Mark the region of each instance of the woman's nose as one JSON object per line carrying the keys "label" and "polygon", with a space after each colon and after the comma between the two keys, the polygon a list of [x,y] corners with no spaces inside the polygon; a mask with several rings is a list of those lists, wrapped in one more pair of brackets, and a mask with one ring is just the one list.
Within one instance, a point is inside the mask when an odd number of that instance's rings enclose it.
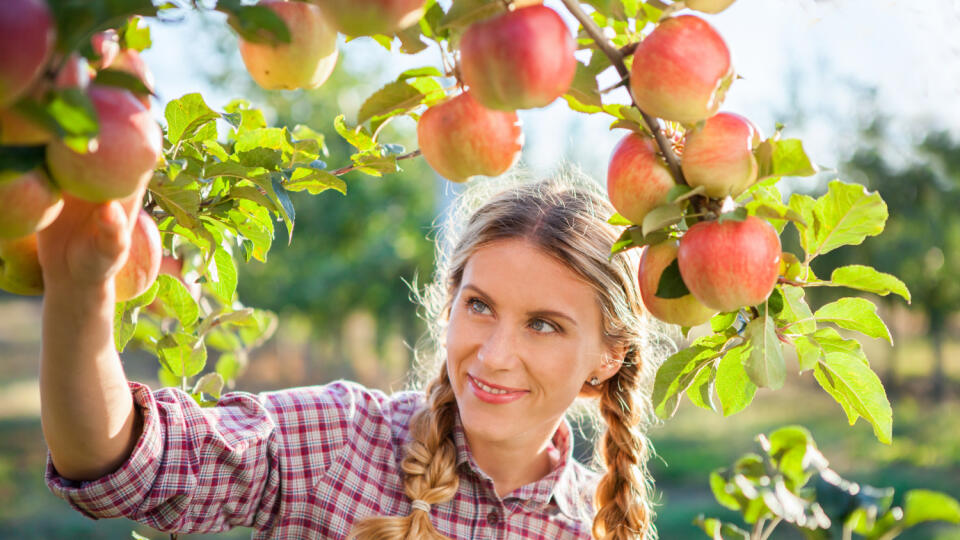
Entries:
{"label": "woman's nose", "polygon": [[508,369],[515,365],[518,359],[515,333],[505,326],[497,324],[486,336],[478,353],[478,360],[487,365],[491,369]]}

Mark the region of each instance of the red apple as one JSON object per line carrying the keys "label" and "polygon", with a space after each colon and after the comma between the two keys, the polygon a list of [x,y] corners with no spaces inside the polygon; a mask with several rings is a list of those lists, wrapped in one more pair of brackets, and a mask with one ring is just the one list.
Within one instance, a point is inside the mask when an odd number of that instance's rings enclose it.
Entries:
{"label": "red apple", "polygon": [[42,272],[38,257],[36,233],[28,236],[11,239],[0,239],[0,289],[20,295],[39,295],[43,293],[43,285]]}
{"label": "red apple", "polygon": [[130,247],[127,259],[114,278],[116,301],[126,301],[136,297],[147,291],[156,279],[160,269],[162,250],[160,234],[155,222],[146,211],[141,210],[138,215],[137,221],[132,232]]}
{"label": "red apple", "polygon": [[290,43],[253,43],[240,39],[239,49],[245,65],[252,78],[264,89],[283,89],[316,88],[326,81],[334,69],[338,55],[336,44],[337,34],[318,7],[304,2],[291,2],[267,0],[259,4],[272,10],[286,23],[291,39]]}
{"label": "red apple", "polygon": [[430,166],[443,177],[455,182],[462,182],[475,175],[496,176],[506,171],[519,159],[523,145],[524,137],[520,121],[515,112],[496,111],[485,108],[476,101],[469,91],[426,109],[417,125],[418,143],[424,157]]}
{"label": "red apple", "polygon": [[619,214],[636,224],[641,224],[643,219],[650,210],[666,202],[666,198],[670,189],[675,186],[675,182],[663,159],[658,155],[656,145],[653,139],[636,133],[631,133],[622,139],[613,150],[607,173],[607,190],[609,199]]}
{"label": "red apple", "polygon": [[477,100],[487,108],[509,110],[543,107],[567,91],[574,77],[576,66],[574,39],[562,18],[554,10],[542,5],[534,5],[514,10],[471,25],[463,35],[460,45],[460,67],[462,79]]}
{"label": "red apple", "polygon": [[[112,62],[105,64],[105,68],[126,72],[139,78],[146,88],[153,94],[155,87],[154,78],[147,65],[137,50],[133,49],[125,49],[116,55]],[[150,94],[135,94],[140,101],[148,111],[151,107]]]}
{"label": "red apple", "polygon": [[643,302],[649,312],[655,317],[665,322],[686,327],[691,327],[706,323],[718,310],[706,307],[691,294],[676,298],[662,298],[656,296],[662,273],[677,257],[678,246],[676,240],[670,240],[659,244],[645,247],[640,261],[638,273],[638,282]]}
{"label": "red apple", "polygon": [[39,168],[22,174],[7,172],[0,173],[0,238],[16,238],[29,235],[49,225],[59,214],[63,206],[63,201],[58,189],[54,186]]}
{"label": "red apple", "polygon": [[704,186],[706,195],[715,198],[723,198],[727,196],[736,196],[756,181],[758,172],[758,164],[752,150],[760,143],[760,135],[757,129],[748,119],[736,114],[723,112],[708,118],[701,126],[687,131],[681,165],[685,178],[691,187]]}
{"label": "red apple", "polygon": [[687,124],[694,124],[711,116],[717,112],[734,77],[729,50],[720,35],[707,22],[693,15],[683,15],[663,20],[638,46],[633,56],[630,81],[631,92],[640,109],[656,117]]}
{"label": "red apple", "polygon": [[94,34],[91,38],[91,45],[94,52],[100,59],[95,63],[95,67],[98,69],[108,66],[120,52],[119,37],[115,29],[110,29]]}
{"label": "red apple", "polygon": [[728,8],[735,0],[686,0],[685,3],[686,7],[695,10],[706,13],[716,14]]}
{"label": "red apple", "polygon": [[123,89],[93,85],[88,92],[97,112],[100,126],[96,149],[84,154],[77,153],[58,140],[53,141],[47,148],[47,163],[53,178],[64,191],[91,202],[104,202],[108,200],[125,198],[133,193],[150,179],[162,149],[162,134],[160,128],[147,111],[131,92]]}
{"label": "red apple", "polygon": [[423,14],[424,0],[313,0],[314,4],[321,8],[336,28],[341,32],[350,36],[368,36],[378,34],[391,35],[418,22]]}
{"label": "red apple", "polygon": [[681,276],[691,293],[705,305],[723,312],[733,311],[746,306],[753,306],[764,302],[777,283],[781,253],[781,245],[777,232],[769,222],[755,216],[750,216],[744,221],[704,221],[691,226],[681,239],[677,256]]}
{"label": "red apple", "polygon": [[55,43],[55,27],[51,13],[43,0],[2,0],[0,4],[0,108],[4,108],[13,103],[39,78],[53,50]]}

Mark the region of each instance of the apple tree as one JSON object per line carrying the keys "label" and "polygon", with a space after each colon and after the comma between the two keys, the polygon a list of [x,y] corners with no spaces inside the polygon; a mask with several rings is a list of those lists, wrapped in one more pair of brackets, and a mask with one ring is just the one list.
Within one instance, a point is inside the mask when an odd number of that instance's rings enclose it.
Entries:
{"label": "apple tree", "polygon": [[[201,405],[215,405],[224,385],[236,378],[249,351],[268,339],[278,323],[274,313],[244,304],[237,294],[238,264],[265,260],[276,238],[292,242],[297,217],[290,193],[335,190],[351,197],[343,175],[353,170],[375,177],[397,172],[409,160],[420,158],[449,182],[502,174],[515,165],[525,141],[516,110],[543,106],[562,98],[577,113],[602,116],[627,133],[611,154],[606,190],[617,213],[608,220],[624,230],[609,256],[631,249],[644,249],[638,279],[645,306],[653,316],[684,329],[708,323],[710,331],[670,357],[658,371],[652,397],[658,416],[671,417],[684,394],[696,405],[729,417],[749,406],[759,388],[781,389],[789,371],[784,351],[795,351],[800,375],[809,370],[852,425],[863,417],[883,444],[892,442],[892,408],[859,343],[839,329],[893,341],[873,302],[858,293],[911,297],[901,279],[858,263],[838,267],[828,276],[816,276],[810,264],[819,257],[882,233],[889,208],[877,192],[837,179],[818,197],[793,193],[787,200],[777,187],[781,178],[815,173],[801,141],[783,137],[779,125],[768,138],[746,117],[720,109],[737,74],[724,38],[697,12],[720,13],[733,0],[564,0],[554,8],[533,0],[358,0],[262,1],[4,0],[0,12],[0,287],[19,294],[42,294],[43,286],[36,254],[36,233],[54,219],[67,196],[93,202],[134,199],[142,208],[126,265],[117,278],[115,337],[118,351],[134,340],[157,357],[161,382],[189,392]],[[322,87],[338,60],[337,35],[371,38],[397,56],[437,47],[441,61],[409,69],[365,99],[348,124],[343,113],[332,119],[334,130],[352,149],[334,156],[316,126],[270,127],[260,111],[240,96],[217,111],[198,93],[187,93],[152,114],[154,81],[138,53],[152,44],[143,16],[175,21],[186,10],[215,10],[226,14],[250,77],[267,90]],[[787,521],[796,508],[771,494],[772,468],[757,478],[763,489],[750,489],[736,476],[722,493],[736,499],[751,524],[769,513]],[[385,125],[405,115],[417,122],[418,149],[409,151],[385,139]],[[830,513],[816,493],[795,493],[824,514],[800,525],[821,533],[849,514]],[[843,287],[857,292],[811,311],[804,296],[810,287]],[[799,234],[801,253],[783,251],[780,236],[790,226]],[[802,485],[792,452],[787,473],[795,488]],[[210,347],[220,352],[215,368],[204,375]],[[599,79],[613,73],[618,84],[601,90]]]}

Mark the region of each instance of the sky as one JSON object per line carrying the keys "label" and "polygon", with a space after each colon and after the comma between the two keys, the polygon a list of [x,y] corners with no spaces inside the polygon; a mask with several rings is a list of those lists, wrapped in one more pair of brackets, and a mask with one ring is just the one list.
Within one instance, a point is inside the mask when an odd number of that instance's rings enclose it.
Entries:
{"label": "sky", "polygon": [[[930,130],[947,129],[960,137],[960,31],[960,0],[738,0],[727,10],[717,15],[703,15],[724,37],[732,53],[734,66],[740,78],[733,84],[721,109],[748,116],[766,136],[773,132],[776,121],[785,123],[784,137],[800,137],[814,162],[831,169],[851,151],[857,121],[882,112],[891,116],[905,144]],[[609,152],[626,131],[608,129],[610,118],[603,115],[588,116],[570,111],[561,99],[546,108],[521,112],[527,139],[522,165],[538,174],[549,174],[563,155],[597,178],[604,179]],[[154,46],[144,54],[158,81],[161,102],[198,90],[215,109],[236,96],[229,88],[211,88],[201,71],[216,62],[235,62],[238,70],[243,70],[238,54],[218,55],[212,52],[213,42],[193,17],[179,24],[151,24]],[[414,57],[389,53],[367,38],[340,44],[351,60],[350,65],[337,67],[368,75],[369,89],[340,97],[340,105],[349,118],[358,108],[364,97],[408,67],[440,64],[434,47]],[[546,4],[564,14],[573,29],[575,22],[558,3],[548,0]],[[859,89],[876,89],[876,102],[868,101]],[[626,99],[613,93],[608,97],[613,100]]]}

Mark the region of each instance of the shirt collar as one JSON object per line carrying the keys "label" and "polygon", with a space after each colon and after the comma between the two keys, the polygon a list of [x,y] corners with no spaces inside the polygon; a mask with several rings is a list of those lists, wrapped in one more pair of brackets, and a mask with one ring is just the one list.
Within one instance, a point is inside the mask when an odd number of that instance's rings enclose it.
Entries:
{"label": "shirt collar", "polygon": [[[508,495],[506,499],[515,498],[538,507],[546,506],[552,500],[556,503],[562,513],[573,519],[583,519],[583,502],[592,501],[593,490],[589,490],[589,495],[582,493],[588,483],[581,473],[573,457],[573,442],[572,431],[568,420],[564,417],[552,439],[552,451],[556,453],[557,463],[549,474],[538,481],[525,485]],[[453,432],[457,456],[457,468],[466,468],[480,478],[492,484],[492,479],[477,465],[469,448],[460,416],[457,411]]]}

